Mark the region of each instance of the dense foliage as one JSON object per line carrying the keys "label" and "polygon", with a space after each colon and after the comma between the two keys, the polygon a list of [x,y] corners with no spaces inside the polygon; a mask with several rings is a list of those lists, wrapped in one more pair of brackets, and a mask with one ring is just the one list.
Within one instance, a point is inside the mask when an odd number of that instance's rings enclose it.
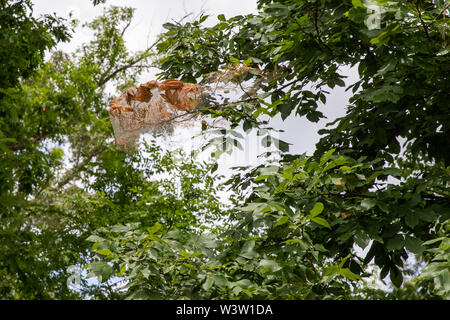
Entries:
{"label": "dense foliage", "polygon": [[[153,53],[150,49],[132,54],[125,47],[124,36],[133,16],[133,9],[112,7],[86,26],[94,31],[94,39],[70,55],[57,51],[43,64],[43,50],[68,37],[67,28],[55,17],[42,24],[27,13],[27,1],[2,3],[12,43],[19,48],[16,61],[1,47],[1,61],[14,71],[0,82],[0,199],[0,297],[9,298],[186,299],[448,299],[450,294],[450,259],[449,126],[448,105],[450,59],[448,40],[449,8],[446,1],[432,1],[288,0],[282,1],[258,0],[258,14],[233,17],[218,16],[219,23],[209,28],[203,25],[207,15],[188,23],[167,23]],[[258,166],[236,168],[233,176],[225,185],[217,186],[217,165],[198,162],[182,153],[165,151],[153,140],[138,150],[120,151],[112,145],[112,131],[105,108],[111,99],[104,88],[111,82],[119,90],[136,83],[137,78],[153,59],[160,66],[160,77],[202,83],[209,73],[243,66],[259,72],[236,73],[235,83],[255,82],[255,90],[233,100],[213,101],[201,109],[204,115],[229,120],[231,128],[256,129],[265,135],[265,144],[277,142],[282,158]],[[287,143],[273,139],[263,117],[280,115],[284,119],[296,114],[315,122],[324,117],[318,106],[328,107],[329,92],[337,85],[353,91],[345,116],[327,125],[313,155],[289,155]],[[37,29],[46,41],[26,42],[11,35]],[[341,67],[350,66],[359,71],[357,83],[346,83]],[[227,185],[232,196],[227,207],[220,201],[217,193]],[[240,135],[232,130],[214,130],[224,139],[239,140]],[[84,268],[75,287],[68,286],[75,266]],[[386,291],[375,286],[388,276],[394,287]],[[100,284],[90,282],[86,276],[97,276]]]}
{"label": "dense foliage", "polygon": [[[158,47],[163,56],[161,60],[162,76],[197,81],[206,73],[243,61],[271,75],[270,80],[262,85],[257,95],[245,94],[238,102],[212,106],[204,112],[231,118],[234,126],[242,124],[245,130],[257,125],[261,114],[273,116],[280,114],[283,119],[294,113],[316,122],[324,115],[318,110],[319,102],[326,105],[328,91],[336,86],[344,86],[353,92],[345,116],[331,123],[319,133],[323,135],[311,160],[294,155],[285,155],[279,168],[267,167],[250,171],[236,178],[238,188],[253,185],[253,193],[246,201],[249,212],[235,230],[240,230],[236,241],[244,237],[256,244],[253,248],[260,258],[252,257],[256,267],[269,258],[274,264],[275,288],[284,288],[283,294],[272,292],[273,297],[303,298],[300,282],[306,283],[307,297],[337,297],[355,292],[333,281],[349,281],[356,281],[374,273],[367,266],[373,261],[380,270],[381,280],[388,275],[395,286],[400,288],[407,273],[404,262],[411,253],[427,265],[413,281],[423,297],[434,296],[449,297],[448,259],[449,203],[449,155],[447,146],[449,139],[448,102],[449,82],[446,73],[450,68],[448,41],[448,4],[444,1],[378,1],[370,5],[361,1],[325,1],[258,1],[259,14],[228,18],[218,15],[219,23],[210,28],[202,27],[201,21],[183,24],[165,24],[167,31]],[[360,79],[355,83],[346,83],[339,69],[343,66],[357,66]],[[316,278],[296,275],[296,264],[307,268]],[[355,245],[362,249],[369,247],[363,259],[356,254]],[[249,72],[241,81],[259,77]],[[271,277],[261,273],[261,281],[272,281]],[[372,26],[369,21],[379,17],[379,25]],[[435,281],[430,289],[428,280]]]}

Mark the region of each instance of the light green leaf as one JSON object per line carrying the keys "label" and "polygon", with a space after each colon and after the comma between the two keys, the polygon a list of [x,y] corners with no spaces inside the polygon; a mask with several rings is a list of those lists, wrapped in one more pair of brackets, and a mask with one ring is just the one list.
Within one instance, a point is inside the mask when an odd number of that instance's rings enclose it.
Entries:
{"label": "light green leaf", "polygon": [[289,221],[289,217],[285,215],[284,215],[280,217],[277,222],[274,226],[275,227],[282,225],[288,222]]}
{"label": "light green leaf", "polygon": [[322,165],[328,161],[331,156],[335,151],[335,149],[331,149],[325,153],[321,158],[320,161],[320,165]]}
{"label": "light green leaf", "polygon": [[333,265],[328,267],[323,270],[323,275],[326,276],[330,276],[335,274],[338,273],[340,268],[336,265]]}
{"label": "light green leaf", "polygon": [[346,262],[351,256],[349,253],[345,258],[343,258],[339,265],[339,268],[342,268]]}
{"label": "light green leaf", "polygon": [[378,202],[374,199],[365,199],[361,201],[361,207],[367,210],[369,210],[374,207],[377,203]]}
{"label": "light green leaf", "polygon": [[310,212],[310,217],[313,218],[319,215],[324,209],[324,205],[320,202],[316,202],[314,205],[313,209]]}
{"label": "light green leaf", "polygon": [[249,240],[244,243],[244,244],[239,255],[240,256],[248,259],[252,259],[258,256],[258,254],[255,250],[254,252],[255,242],[254,240]]}
{"label": "light green leaf", "polygon": [[260,175],[253,180],[255,181],[259,181],[267,179],[270,175],[267,175],[264,174]]}
{"label": "light green leaf", "polygon": [[219,286],[217,287],[223,287],[221,288],[228,286],[228,280],[224,277],[226,276],[220,275],[213,275],[212,277],[215,285]]}
{"label": "light green leaf", "polygon": [[214,281],[211,277],[207,277],[205,282],[203,283],[202,288],[206,291],[207,291],[211,288],[214,283]]}
{"label": "light green leaf", "polygon": [[114,232],[122,233],[130,230],[130,227],[128,226],[118,225],[114,225],[116,226],[111,227],[111,231]]}
{"label": "light green leaf", "polygon": [[252,282],[250,280],[246,279],[242,279],[240,280],[235,282],[231,285],[235,287],[236,286],[246,289],[252,285]]}
{"label": "light green leaf", "polygon": [[162,227],[162,225],[158,222],[157,222],[151,227],[147,228],[147,230],[149,234],[153,234],[159,231]]}
{"label": "light green leaf", "polygon": [[423,245],[428,245],[438,242],[442,241],[443,240],[447,238],[445,237],[441,237],[434,239],[424,242]]}
{"label": "light green leaf", "polygon": [[93,235],[89,236],[86,240],[92,242],[100,242],[104,241],[104,239],[100,237],[95,235]]}
{"label": "light green leaf", "polygon": [[364,7],[362,1],[360,0],[352,0],[352,2],[353,6],[358,7]]}
{"label": "light green leaf", "polygon": [[352,272],[347,268],[342,268],[339,270],[339,274],[340,274],[352,281],[360,280],[361,278],[360,276],[355,274]]}
{"label": "light green leaf", "polygon": [[235,57],[230,57],[230,61],[234,64],[236,65],[240,65],[240,63],[239,59],[233,58]]}
{"label": "light green leaf", "polygon": [[98,250],[97,253],[101,255],[107,256],[112,254],[112,252],[108,249],[100,249],[102,250]]}
{"label": "light green leaf", "polygon": [[123,265],[123,266],[117,274],[118,278],[119,277],[125,274],[126,270],[126,265]]}
{"label": "light green leaf", "polygon": [[368,235],[363,230],[359,230],[356,234],[355,232],[354,239],[355,243],[362,249],[365,249],[369,243],[370,241],[370,239]]}
{"label": "light green leaf", "polygon": [[293,216],[294,214],[294,212],[286,205],[279,202],[274,201],[270,201],[269,204],[270,205],[272,209],[277,210],[289,215],[289,216]]}
{"label": "light green leaf", "polygon": [[281,268],[275,260],[264,259],[260,261],[259,266],[263,268],[263,271],[277,272],[277,271],[281,270]]}
{"label": "light green leaf", "polygon": [[331,229],[331,227],[328,222],[324,219],[320,217],[313,217],[315,218],[311,218],[310,220],[318,224],[327,228]]}

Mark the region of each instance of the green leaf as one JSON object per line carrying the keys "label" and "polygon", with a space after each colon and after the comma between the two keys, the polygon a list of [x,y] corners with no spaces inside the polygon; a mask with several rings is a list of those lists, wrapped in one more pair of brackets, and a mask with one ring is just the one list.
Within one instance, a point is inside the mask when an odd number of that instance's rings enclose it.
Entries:
{"label": "green leaf", "polygon": [[100,262],[94,262],[89,265],[89,269],[98,277],[100,282],[104,282],[108,280],[113,274],[113,268],[108,264],[104,262],[98,261]]}
{"label": "green leaf", "polygon": [[387,240],[386,244],[386,248],[389,250],[399,250],[404,246],[405,242],[404,237],[400,235],[396,235],[388,240]]}
{"label": "green leaf", "polygon": [[355,233],[354,238],[355,243],[362,249],[365,249],[369,243],[370,241],[370,239],[366,232],[362,231],[364,230],[359,230],[359,231]]}
{"label": "green leaf", "polygon": [[313,218],[319,215],[324,209],[324,205],[320,202],[316,202],[314,205],[313,209],[310,212],[310,217]]}
{"label": "green leaf", "polygon": [[233,58],[235,57],[230,57],[229,60],[230,58],[230,62],[231,62],[235,65],[240,65],[240,63],[239,59]]}
{"label": "green leaf", "polygon": [[369,210],[374,207],[377,203],[378,202],[374,199],[365,199],[361,201],[361,207],[365,209],[365,210]]}
{"label": "green leaf", "polygon": [[362,1],[360,0],[352,0],[352,2],[353,6],[358,7],[364,7]]}
{"label": "green leaf", "polygon": [[[327,164],[323,169],[322,172],[323,173],[331,169],[341,165],[347,162],[341,155],[339,158],[335,160],[328,163]],[[363,176],[362,180],[364,180],[366,178]],[[356,175],[358,175],[357,173]]]}
{"label": "green leaf", "polygon": [[355,274],[352,272],[347,268],[342,268],[340,269],[339,270],[339,274],[340,274],[352,281],[360,280],[361,278],[360,276]]}
{"label": "green leaf", "polygon": [[264,259],[260,261],[259,266],[264,269],[261,271],[265,272],[264,271],[276,272],[280,270],[281,270],[281,268],[277,262],[274,260]]}
{"label": "green leaf", "polygon": [[268,175],[273,175],[277,173],[279,169],[279,167],[277,166],[271,165],[260,169],[259,171],[261,174]]}
{"label": "green leaf", "polygon": [[101,255],[108,256],[108,255],[112,255],[112,252],[108,249],[100,249],[102,250],[98,250],[97,253]]}
{"label": "green leaf", "polygon": [[171,30],[177,29],[177,26],[171,23],[165,23],[161,26],[166,29]]}
{"label": "green leaf", "polygon": [[158,222],[157,222],[151,227],[147,228],[148,233],[152,235],[152,234],[157,233],[160,229],[161,231],[162,225]]}
{"label": "green leaf", "polygon": [[118,277],[120,277],[124,275],[126,271],[126,265],[123,265],[119,272],[117,274]]}
{"label": "green leaf", "polygon": [[387,213],[391,212],[389,210],[389,207],[387,203],[379,200],[377,200],[376,202],[377,206],[384,212]]}
{"label": "green leaf", "polygon": [[275,227],[282,225],[288,222],[289,221],[289,217],[285,215],[284,215],[280,217],[274,226]]}
{"label": "green leaf", "polygon": [[417,213],[415,211],[411,210],[410,210],[406,212],[405,217],[405,221],[408,226],[412,228],[414,228],[418,225],[419,221],[419,217]]}
{"label": "green leaf", "polygon": [[283,103],[277,106],[277,110],[280,111],[281,117],[281,118],[283,121],[290,115],[292,111],[295,106],[292,102],[287,102],[289,103]]}
{"label": "green leaf", "polygon": [[93,235],[89,236],[86,240],[92,242],[102,242],[106,239],[104,239],[100,237],[95,235]]}
{"label": "green leaf", "polygon": [[249,240],[245,242],[239,254],[239,256],[243,257],[247,259],[252,259],[257,257],[258,255],[258,254],[255,250],[254,252],[255,242],[254,240]]}
{"label": "green leaf", "polygon": [[179,253],[182,257],[181,256],[182,261],[184,259],[194,258],[201,255],[201,253],[197,252],[192,252],[194,253],[187,252],[183,250],[179,251],[178,250],[178,255]]}
{"label": "green leaf", "polygon": [[406,238],[405,236],[405,246],[407,250],[413,253],[418,254],[422,254],[425,249],[426,248],[422,245],[424,244],[420,239],[407,236]]}
{"label": "green leaf", "polygon": [[310,220],[318,224],[327,228],[331,229],[331,227],[328,222],[324,219],[320,217],[313,217],[315,218],[311,218]]}
{"label": "green leaf", "polygon": [[242,279],[240,280],[239,280],[233,283],[232,286],[234,287],[238,286],[238,287],[246,289],[250,287],[252,284],[252,282],[250,280],[246,279]]}
{"label": "green leaf", "polygon": [[217,239],[213,234],[209,233],[205,233],[198,237],[197,243],[202,246],[206,248],[215,248],[218,246]]}
{"label": "green leaf", "polygon": [[258,176],[253,180],[255,181],[259,181],[267,179],[270,175],[263,174]]}
{"label": "green leaf", "polygon": [[111,231],[113,232],[122,233],[130,230],[130,226],[118,225],[114,225],[116,226],[111,227]]}
{"label": "green leaf", "polygon": [[217,17],[219,21],[226,21],[226,19],[224,15],[223,14],[219,14]]}
{"label": "green leaf", "polygon": [[331,149],[325,153],[321,158],[320,161],[320,165],[322,165],[326,163],[335,151],[335,149]]}
{"label": "green leaf", "polygon": [[272,140],[277,148],[279,150],[283,152],[288,152],[289,150],[289,145],[291,144],[284,141],[274,138],[272,138]]}
{"label": "green leaf", "polygon": [[214,283],[214,282],[213,278],[209,277],[208,276],[202,286],[202,287],[205,291],[209,291],[212,286]]}
{"label": "green leaf", "polygon": [[129,295],[126,299],[129,300],[148,300],[152,298],[145,290],[140,290],[142,289],[138,290]]}
{"label": "green leaf", "polygon": [[433,244],[437,242],[439,242],[447,238],[445,237],[440,237],[435,239],[434,239],[424,242],[423,245],[428,245]]}
{"label": "green leaf", "polygon": [[293,216],[294,214],[294,212],[286,205],[279,202],[274,201],[270,201],[269,204],[271,208],[275,210],[280,211],[290,216]]}
{"label": "green leaf", "polygon": [[381,269],[380,274],[380,279],[382,280],[388,275],[389,271],[390,270],[388,265],[386,265]]}
{"label": "green leaf", "polygon": [[223,288],[228,286],[228,281],[225,277],[225,276],[218,274],[217,276],[216,274],[210,277],[214,278],[213,279],[215,285],[219,287]]}
{"label": "green leaf", "polygon": [[323,275],[326,276],[330,276],[338,273],[340,269],[337,265],[333,265],[333,266],[326,267],[323,271]]}
{"label": "green leaf", "polygon": [[390,279],[393,284],[398,288],[402,285],[403,281],[403,277],[402,273],[398,268],[394,267],[390,269]]}
{"label": "green leaf", "polygon": [[259,212],[268,205],[266,204],[268,203],[249,203],[244,207],[239,208],[244,211],[254,211]]}

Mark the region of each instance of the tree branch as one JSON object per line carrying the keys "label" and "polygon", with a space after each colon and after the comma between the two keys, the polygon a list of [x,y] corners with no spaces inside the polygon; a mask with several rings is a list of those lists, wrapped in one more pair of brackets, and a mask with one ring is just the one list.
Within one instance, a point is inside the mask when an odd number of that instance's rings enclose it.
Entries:
{"label": "tree branch", "polygon": [[[27,141],[21,141],[17,142],[7,143],[7,145],[11,151],[17,151],[24,148],[25,147],[27,143],[37,143],[57,133],[56,131],[48,131],[33,137],[29,140]],[[81,116],[77,118],[69,121],[65,124],[66,127],[71,126],[81,120]]]}
{"label": "tree branch", "polygon": [[418,14],[420,20],[426,35],[427,39],[432,43],[433,43],[430,37],[429,33],[428,26],[424,21],[422,17],[422,13],[417,2],[415,3]]}
{"label": "tree branch", "polygon": [[128,22],[124,27],[120,35],[122,38],[124,34],[128,28],[131,24],[132,20],[129,20]]}
{"label": "tree branch", "polygon": [[324,46],[327,49],[331,52],[332,52],[332,49],[325,43],[323,41],[321,37],[321,34],[318,25],[318,7],[316,7],[314,11],[314,24],[317,35],[318,42]]}
{"label": "tree branch", "polygon": [[91,162],[92,158],[100,154],[105,150],[105,146],[103,145],[99,145],[101,146],[93,150],[93,152],[88,155],[84,160],[75,166],[69,171],[65,174],[62,180],[57,183],[57,188],[60,189],[66,185],[68,183],[75,178],[75,177],[84,166],[90,162]]}
{"label": "tree branch", "polygon": [[116,75],[122,71],[123,71],[130,68],[136,67],[135,65],[143,60],[148,57],[148,54],[151,49],[161,40],[159,38],[157,41],[153,43],[150,47],[146,49],[144,53],[138,57],[127,64],[120,67],[113,71],[108,75],[102,77],[98,84],[99,88],[103,86]]}

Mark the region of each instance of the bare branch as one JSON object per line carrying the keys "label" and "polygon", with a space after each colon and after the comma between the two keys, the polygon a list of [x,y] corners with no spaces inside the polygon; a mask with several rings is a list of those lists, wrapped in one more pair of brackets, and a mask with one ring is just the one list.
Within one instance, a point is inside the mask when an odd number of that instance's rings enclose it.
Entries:
{"label": "bare branch", "polygon": [[132,20],[129,20],[129,21],[124,27],[120,35],[122,38],[124,34],[131,24]]}

